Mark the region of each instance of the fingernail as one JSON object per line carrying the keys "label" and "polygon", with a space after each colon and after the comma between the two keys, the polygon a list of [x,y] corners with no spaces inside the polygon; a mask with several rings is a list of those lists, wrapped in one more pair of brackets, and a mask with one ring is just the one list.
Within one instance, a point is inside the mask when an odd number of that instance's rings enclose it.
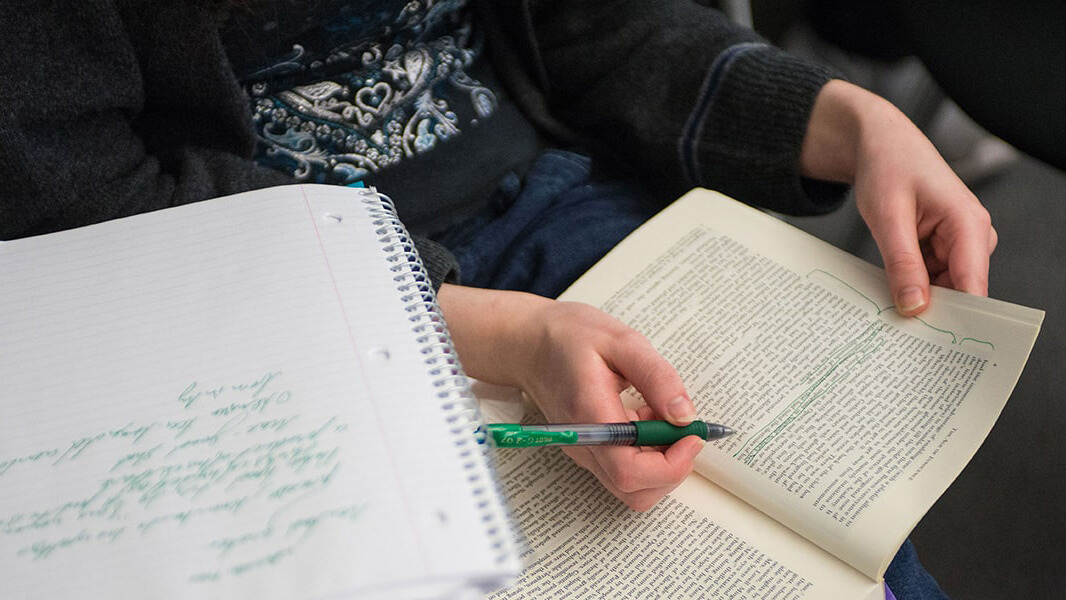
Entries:
{"label": "fingernail", "polygon": [[696,418],[695,409],[691,401],[687,397],[679,396],[667,403],[667,410],[668,414],[675,423],[682,424],[686,424],[691,422]]}
{"label": "fingernail", "polygon": [[901,312],[908,313],[916,310],[924,306],[925,302],[924,295],[920,287],[914,286],[903,288],[898,297],[898,305]]}

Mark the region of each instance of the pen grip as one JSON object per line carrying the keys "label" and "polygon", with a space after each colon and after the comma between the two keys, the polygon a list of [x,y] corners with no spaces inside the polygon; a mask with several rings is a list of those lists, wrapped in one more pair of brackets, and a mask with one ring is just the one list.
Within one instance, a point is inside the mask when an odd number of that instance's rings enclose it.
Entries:
{"label": "pen grip", "polygon": [[696,435],[706,440],[709,434],[707,424],[703,421],[697,420],[685,426],[678,426],[662,421],[631,421],[637,430],[637,436],[634,445],[649,446],[669,445],[689,435]]}

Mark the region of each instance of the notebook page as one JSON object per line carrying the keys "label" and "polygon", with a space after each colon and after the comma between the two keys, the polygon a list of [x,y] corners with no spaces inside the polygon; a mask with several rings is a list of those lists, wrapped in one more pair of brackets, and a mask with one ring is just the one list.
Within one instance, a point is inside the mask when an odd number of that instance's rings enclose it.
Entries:
{"label": "notebook page", "polygon": [[433,383],[420,367],[419,353],[385,260],[367,260],[383,252],[350,189],[292,186],[239,195],[42,237],[5,243],[0,249],[4,293],[0,298],[0,487],[0,584],[11,597],[186,598],[312,598],[387,590],[399,582],[450,590],[459,578],[489,579],[501,573],[470,493],[467,473],[435,403]]}

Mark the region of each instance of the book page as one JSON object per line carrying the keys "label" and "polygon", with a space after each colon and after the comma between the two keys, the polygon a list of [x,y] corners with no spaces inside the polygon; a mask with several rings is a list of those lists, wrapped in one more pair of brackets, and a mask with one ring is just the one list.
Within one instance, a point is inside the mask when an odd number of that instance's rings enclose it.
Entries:
{"label": "book page", "polygon": [[500,554],[485,531],[467,477],[486,477],[487,467],[468,469],[436,403],[438,397],[372,223],[352,190],[286,187],[196,204],[48,236],[4,243],[0,253],[4,293],[0,299],[0,383],[0,564],[0,588],[12,598],[315,598],[344,593],[398,597],[395,585],[413,584],[425,590],[454,591],[469,578],[488,585],[501,575]]}
{"label": "book page", "polygon": [[[492,600],[679,598],[869,599],[883,599],[883,587],[705,479],[694,475],[651,510],[640,514],[629,509],[557,448],[503,449],[497,455],[501,481],[527,541],[525,572],[515,584],[490,596]],[[499,401],[503,388],[476,387],[487,417],[494,422],[517,422],[522,413],[504,405],[485,406]]]}
{"label": "book page", "polygon": [[904,538],[970,459],[992,427],[1021,372],[1042,320],[1042,312],[940,288],[933,289],[932,306],[918,318],[904,319],[895,314],[882,271],[772,217],[706,190],[687,195],[624,241],[562,297],[597,305],[643,332],[681,373],[701,417],[733,427],[735,435],[708,445],[698,460],[697,471],[869,576],[878,579]]}

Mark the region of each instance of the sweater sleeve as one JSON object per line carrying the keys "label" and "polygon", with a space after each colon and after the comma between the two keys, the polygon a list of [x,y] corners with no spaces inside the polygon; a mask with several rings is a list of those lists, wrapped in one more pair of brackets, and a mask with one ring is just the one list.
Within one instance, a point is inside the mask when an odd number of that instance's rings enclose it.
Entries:
{"label": "sweater sleeve", "polygon": [[254,140],[248,126],[248,108],[235,81],[229,75],[211,12],[197,3],[117,3],[104,0],[90,0],[74,3],[36,2],[3,4],[0,10],[0,28],[7,50],[0,54],[0,157],[5,185],[0,197],[0,240],[39,234],[290,181],[287,177],[257,166],[251,159]]}
{"label": "sweater sleeve", "polygon": [[563,141],[581,144],[639,171],[647,181],[676,196],[694,185],[713,188],[752,204],[792,214],[822,213],[836,208],[843,196],[844,186],[806,180],[799,173],[799,155],[813,101],[823,85],[837,74],[826,68],[800,60],[770,45],[751,30],[735,24],[719,12],[687,0],[649,3],[641,0],[512,0],[480,4],[492,53],[518,102],[543,128]]}
{"label": "sweater sleeve", "polygon": [[[35,2],[20,4],[14,16],[8,3],[0,4],[0,33],[15,52],[0,52],[0,160],[6,185],[0,193],[0,240],[47,233],[257,188],[294,182],[288,175],[258,166],[252,158],[255,141],[247,101],[230,71],[218,34],[218,16],[203,3],[85,1],[74,3]],[[415,240],[434,287],[457,278],[458,267],[455,258],[442,247],[422,238]]]}
{"label": "sweater sleeve", "polygon": [[427,272],[434,290],[438,290],[443,283],[458,283],[460,274],[458,261],[445,247],[427,238],[417,236],[413,236],[413,242]]}

